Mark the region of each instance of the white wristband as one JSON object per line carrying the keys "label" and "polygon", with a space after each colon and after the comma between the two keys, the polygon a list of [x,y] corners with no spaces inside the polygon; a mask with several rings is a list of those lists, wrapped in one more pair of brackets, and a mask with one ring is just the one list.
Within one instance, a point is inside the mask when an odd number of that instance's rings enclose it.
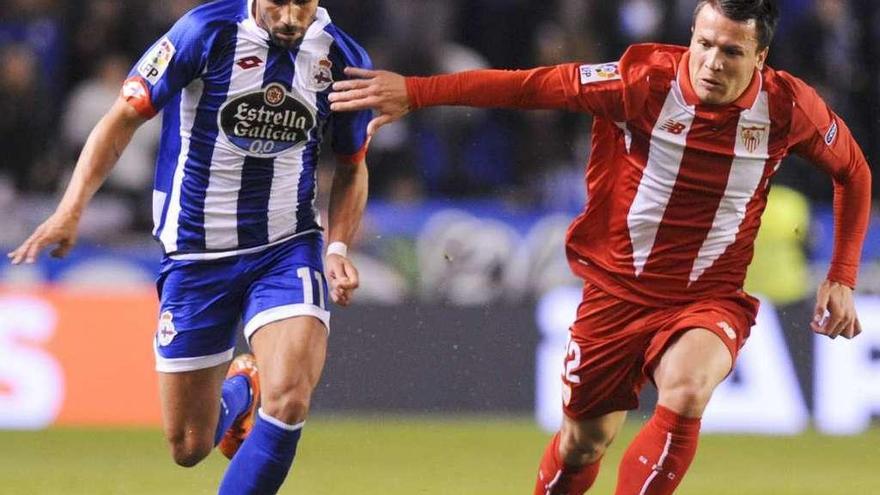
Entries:
{"label": "white wristband", "polygon": [[327,248],[326,254],[329,255],[334,254],[339,255],[343,257],[347,257],[347,253],[348,249],[347,245],[344,243],[339,241],[335,241],[330,244]]}

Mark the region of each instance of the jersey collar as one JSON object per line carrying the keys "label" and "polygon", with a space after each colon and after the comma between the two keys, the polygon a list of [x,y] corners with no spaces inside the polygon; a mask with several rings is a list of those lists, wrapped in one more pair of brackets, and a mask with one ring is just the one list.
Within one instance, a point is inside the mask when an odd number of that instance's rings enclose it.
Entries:
{"label": "jersey collar", "polygon": [[[690,79],[688,63],[689,63],[690,52],[688,51],[683,54],[679,64],[676,77],[686,103],[692,106],[697,106],[701,104]],[[741,110],[749,109],[753,107],[761,90],[763,83],[763,77],[761,71],[756,70],[749,85],[740,97],[730,104]]]}

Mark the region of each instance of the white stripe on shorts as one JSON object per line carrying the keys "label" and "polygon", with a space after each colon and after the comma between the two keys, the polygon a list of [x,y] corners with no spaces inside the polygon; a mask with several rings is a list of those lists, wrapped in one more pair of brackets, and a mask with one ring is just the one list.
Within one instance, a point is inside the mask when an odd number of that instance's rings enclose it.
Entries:
{"label": "white stripe on shorts", "polygon": [[330,312],[312,304],[304,304],[300,303],[275,307],[271,308],[259,313],[251,318],[246,324],[244,330],[244,335],[249,344],[252,336],[255,332],[267,324],[286,319],[299,316],[311,316],[316,318],[322,322],[329,334]]}
{"label": "white stripe on shorts", "polygon": [[156,371],[170,373],[177,373],[198,370],[213,367],[232,360],[234,347],[216,354],[205,356],[181,358],[165,358],[159,355],[154,338],[154,350],[156,362]]}

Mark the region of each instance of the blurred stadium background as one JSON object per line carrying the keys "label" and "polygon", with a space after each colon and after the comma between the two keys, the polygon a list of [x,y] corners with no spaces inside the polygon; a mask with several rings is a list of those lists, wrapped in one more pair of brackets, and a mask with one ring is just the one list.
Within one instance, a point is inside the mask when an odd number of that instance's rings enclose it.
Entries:
{"label": "blurred stadium background", "polygon": [[[503,494],[528,492],[547,433],[559,420],[558,367],[579,287],[565,265],[562,243],[565,227],[583,206],[582,169],[589,152],[589,117],[555,112],[516,112],[445,108],[421,112],[382,130],[370,146],[371,198],[355,257],[363,279],[356,306],[335,313],[328,364],[293,477],[283,493],[333,494],[346,493]],[[153,280],[160,250],[150,239],[150,191],[159,117],[140,131],[82,222],[80,244],[66,261],[44,259],[30,267],[0,267],[0,493],[132,494],[211,493],[225,462],[217,455],[191,472],[173,467],[162,444],[150,339],[157,319]],[[734,374],[721,389],[707,414],[702,451],[679,493],[840,495],[880,493],[880,434],[874,421],[880,413],[880,220],[875,213],[864,254],[858,302],[865,335],[852,342],[814,340],[808,328],[812,294],[824,275],[832,248],[831,182],[808,164],[790,158],[783,166],[773,189],[748,287],[765,298],[760,320]],[[201,2],[194,0],[0,0],[0,219],[0,247],[12,248],[52,211],[87,134],[113,100],[127,71],[145,48],[181,14]],[[694,0],[446,0],[322,0],[336,22],[366,46],[377,67],[422,74],[486,67],[518,68],[575,60],[598,62],[616,59],[628,44],[645,40],[686,43]],[[876,198],[880,147],[880,3],[873,0],[782,0],[783,21],[771,52],[771,64],[808,80],[846,120],[874,166]],[[635,432],[632,424],[609,457],[596,493],[609,493],[623,441]],[[654,401],[649,392],[633,419],[642,419]],[[327,160],[320,175],[325,194],[333,160]]]}

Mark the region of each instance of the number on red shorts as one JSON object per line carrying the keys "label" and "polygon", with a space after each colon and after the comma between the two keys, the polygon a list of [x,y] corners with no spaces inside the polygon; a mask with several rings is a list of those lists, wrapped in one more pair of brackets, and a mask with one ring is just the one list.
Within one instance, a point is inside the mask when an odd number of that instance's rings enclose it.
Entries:
{"label": "number on red shorts", "polygon": [[567,382],[578,384],[580,383],[580,377],[574,373],[581,364],[581,350],[578,344],[572,340],[569,340],[566,353],[565,364],[565,375],[564,377]]}

